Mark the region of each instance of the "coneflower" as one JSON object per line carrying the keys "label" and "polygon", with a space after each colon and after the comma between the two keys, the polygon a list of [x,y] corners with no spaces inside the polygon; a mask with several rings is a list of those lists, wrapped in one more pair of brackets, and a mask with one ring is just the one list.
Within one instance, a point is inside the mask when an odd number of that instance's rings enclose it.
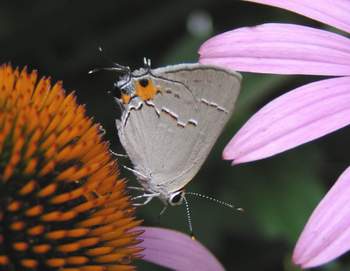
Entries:
{"label": "coneflower", "polygon": [[[271,23],[250,27],[239,28],[214,37],[202,45],[200,51],[201,57],[200,62],[248,72],[329,76],[333,77],[306,84],[288,92],[270,102],[253,115],[231,140],[224,150],[223,157],[237,164],[270,157],[331,133],[350,124],[350,38],[350,0],[288,0],[248,0],[248,1],[282,8],[324,23],[328,25],[326,30],[301,25],[281,23]],[[293,254],[293,262],[303,268],[309,268],[322,265],[350,251],[350,206],[349,202],[350,192],[350,168],[349,166],[319,204],[308,221],[298,241]],[[341,31],[343,35],[330,31],[331,26]]]}
{"label": "coneflower", "polygon": [[110,156],[107,143],[102,141],[99,126],[86,117],[84,106],[77,105],[73,94],[66,95],[60,82],[51,87],[50,78],[38,79],[37,72],[13,70],[10,65],[2,65],[0,69],[0,270],[16,270],[105,271],[134,270],[131,262],[143,249],[136,245],[141,242],[137,237],[143,232],[135,228],[141,221],[134,218],[134,209],[125,191],[125,182],[118,178],[117,166]]}
{"label": "coneflower", "polygon": [[151,227],[136,227],[142,222],[134,217],[135,210],[125,189],[125,182],[119,179],[116,161],[111,158],[107,142],[102,141],[99,126],[86,117],[84,107],[76,104],[74,93],[66,95],[61,82],[52,86],[49,78],[38,79],[37,71],[31,72],[15,70],[9,65],[2,65],[0,69],[0,270],[9,271],[48,271],[52,270],[67,271],[115,271],[134,270],[133,260],[138,258],[176,270],[223,271],[223,267],[209,251],[197,241],[193,240],[187,235],[175,231]]}

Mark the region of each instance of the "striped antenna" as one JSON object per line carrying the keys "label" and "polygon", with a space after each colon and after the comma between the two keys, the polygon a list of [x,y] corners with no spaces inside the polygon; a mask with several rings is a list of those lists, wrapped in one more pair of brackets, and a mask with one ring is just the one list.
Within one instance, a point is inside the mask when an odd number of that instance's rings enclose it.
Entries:
{"label": "striped antenna", "polygon": [[189,228],[191,237],[194,241],[195,237],[195,234],[194,236],[193,230],[191,216],[189,204],[186,198],[184,196],[183,200],[184,198],[185,208],[186,206],[186,211],[188,223]]}
{"label": "striped antenna", "polygon": [[232,204],[222,201],[219,200],[215,198],[209,196],[194,192],[185,192],[186,195],[190,195],[198,197],[212,201],[216,203],[224,206],[235,210],[240,212],[244,212],[244,209],[242,208],[238,208],[236,207]]}

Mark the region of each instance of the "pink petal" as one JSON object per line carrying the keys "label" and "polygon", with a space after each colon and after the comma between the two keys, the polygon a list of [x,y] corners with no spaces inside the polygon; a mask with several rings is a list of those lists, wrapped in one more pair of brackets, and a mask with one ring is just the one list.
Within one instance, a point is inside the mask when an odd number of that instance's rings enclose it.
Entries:
{"label": "pink petal", "polygon": [[317,0],[317,4],[314,0],[247,0],[247,1],[269,5],[289,10],[305,16],[319,21],[332,26],[339,29],[350,33],[350,2],[347,0]]}
{"label": "pink petal", "polygon": [[320,137],[344,127],[350,123],[350,77],[342,77],[323,80],[305,85],[287,93],[275,99],[266,105],[250,118],[231,140],[224,150],[223,154],[223,158],[229,160],[233,159],[235,164],[245,162],[261,159],[280,153]]}
{"label": "pink petal", "polygon": [[332,260],[348,251],[350,247],[350,168],[349,166],[344,173],[340,177],[331,189],[318,205],[309,219],[296,245],[293,256],[293,262],[305,268],[314,267],[325,263]]}
{"label": "pink petal", "polygon": [[309,27],[290,24],[276,24],[272,23],[251,27],[245,27],[226,32],[216,36],[208,40],[199,49],[200,58],[199,62],[205,64],[211,64],[241,71],[283,74],[304,74],[327,75],[337,76],[344,75],[350,75],[350,39],[334,33]]}
{"label": "pink petal", "polygon": [[146,249],[141,253],[144,255],[143,259],[145,260],[159,265],[165,267],[180,271],[216,271],[218,270],[223,271],[224,269],[222,265],[218,261],[206,248],[197,241],[192,239],[187,235],[173,230],[151,227],[138,227],[142,230],[145,230],[141,237],[144,241],[140,245]]}

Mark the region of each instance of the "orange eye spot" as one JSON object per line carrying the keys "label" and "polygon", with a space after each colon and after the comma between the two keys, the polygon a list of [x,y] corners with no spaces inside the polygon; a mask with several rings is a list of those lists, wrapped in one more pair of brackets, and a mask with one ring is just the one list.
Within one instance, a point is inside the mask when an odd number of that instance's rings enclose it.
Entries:
{"label": "orange eye spot", "polygon": [[141,98],[142,101],[153,99],[158,92],[159,92],[157,88],[154,85],[152,80],[147,79],[143,78],[144,79],[137,80],[135,85],[136,91],[136,95]]}
{"label": "orange eye spot", "polygon": [[124,104],[128,104],[131,98],[131,96],[130,95],[122,94],[121,95],[121,99],[123,103]]}

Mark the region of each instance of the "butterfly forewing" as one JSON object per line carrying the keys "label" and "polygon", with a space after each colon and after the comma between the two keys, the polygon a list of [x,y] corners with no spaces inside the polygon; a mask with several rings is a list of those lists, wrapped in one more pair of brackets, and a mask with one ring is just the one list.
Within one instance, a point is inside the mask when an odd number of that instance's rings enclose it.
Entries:
{"label": "butterfly forewing", "polygon": [[153,107],[145,103],[140,109],[131,111],[125,127],[118,126],[119,137],[136,170],[147,177],[148,186],[155,190],[159,187],[168,192],[176,191],[184,187],[196,174],[204,162],[226,123],[232,114],[239,91],[241,78],[239,74],[214,67],[197,64],[182,64],[153,70],[151,77],[160,92],[152,99]]}

